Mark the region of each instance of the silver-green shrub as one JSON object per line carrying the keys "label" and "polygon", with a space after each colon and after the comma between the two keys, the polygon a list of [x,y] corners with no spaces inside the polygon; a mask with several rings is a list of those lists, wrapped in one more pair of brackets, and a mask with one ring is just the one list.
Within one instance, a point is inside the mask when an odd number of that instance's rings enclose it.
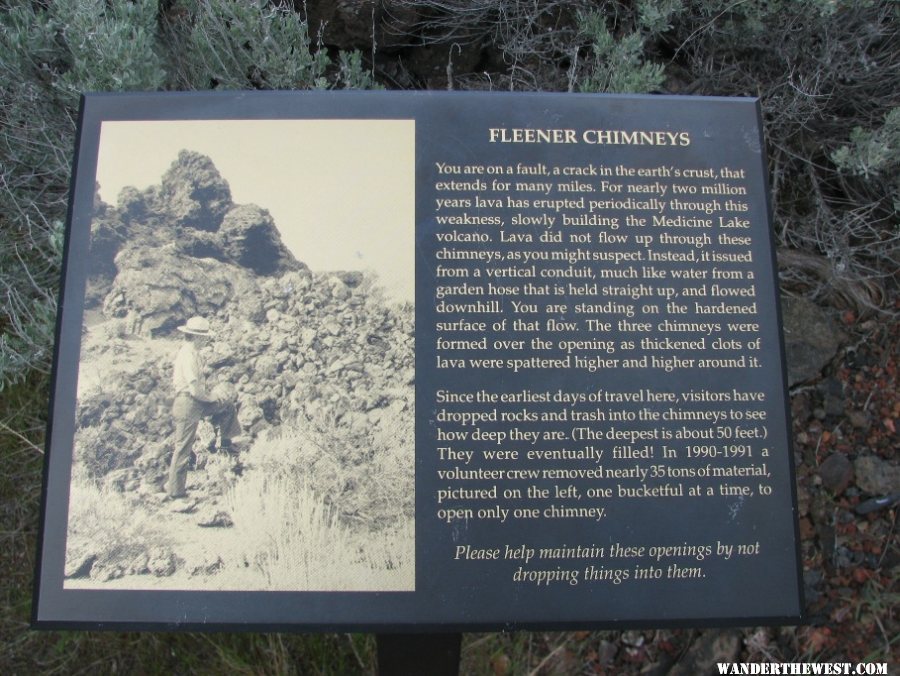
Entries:
{"label": "silver-green shrub", "polygon": [[154,0],[72,0],[42,3],[26,0],[4,1],[0,18],[0,191],[0,389],[23,378],[32,369],[47,371],[50,359],[62,247],[62,230],[80,92],[229,88],[286,89],[329,88],[372,88],[376,85],[358,53],[340,53],[334,64],[323,47],[312,42],[306,24],[296,13],[281,6],[254,0],[177,0],[163,4]]}
{"label": "silver-green shrub", "polygon": [[169,53],[172,87],[180,89],[313,89],[344,88],[363,89],[374,88],[376,84],[364,66],[359,53],[340,53],[338,67],[334,65],[322,45],[313,43],[307,24],[297,13],[287,7],[260,0],[182,0],[168,13],[166,43]]}
{"label": "silver-green shrub", "polygon": [[892,173],[896,178],[900,169],[900,107],[895,107],[886,115],[882,124],[875,128],[855,127],[850,134],[849,142],[832,153],[831,158],[842,172],[864,177],[868,179]]}
{"label": "silver-green shrub", "polygon": [[173,38],[170,45],[172,53],[172,69],[179,84],[188,89],[228,89],[253,88],[261,89],[325,88],[329,85],[325,75],[330,60],[323,50],[313,52],[307,26],[293,11],[256,0],[221,0],[215,3],[208,3],[201,0],[187,0],[179,5],[178,21],[170,23]]}

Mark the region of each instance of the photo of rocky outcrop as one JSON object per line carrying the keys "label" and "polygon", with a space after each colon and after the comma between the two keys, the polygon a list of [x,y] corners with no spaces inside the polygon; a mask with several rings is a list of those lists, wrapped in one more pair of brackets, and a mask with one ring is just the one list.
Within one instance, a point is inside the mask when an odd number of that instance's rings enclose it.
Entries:
{"label": "photo of rocky outcrop", "polygon": [[[387,297],[374,273],[361,270],[312,270],[283,244],[281,227],[263,205],[234,203],[228,181],[207,155],[185,148],[155,186],[122,189],[115,205],[95,200],[81,348],[66,552],[65,588],[232,590],[413,590],[414,584],[414,305]],[[188,470],[185,496],[173,501],[164,491],[173,452],[173,361],[184,339],[180,328],[193,316],[207,321],[212,338],[200,349],[212,393],[236,407],[241,432],[226,449],[209,419],[199,421]]]}

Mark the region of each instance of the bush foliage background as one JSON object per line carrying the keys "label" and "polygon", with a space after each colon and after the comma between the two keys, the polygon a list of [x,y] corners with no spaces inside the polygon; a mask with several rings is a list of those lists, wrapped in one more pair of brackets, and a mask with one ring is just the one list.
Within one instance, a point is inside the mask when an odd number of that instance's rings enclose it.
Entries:
{"label": "bush foliage background", "polygon": [[2,499],[2,636],[7,648],[0,660],[3,672],[103,670],[340,673],[373,669],[372,639],[363,637],[189,636],[26,632],[38,510],[42,445],[67,195],[79,93],[94,90],[418,88],[628,92],[756,96],[762,99],[783,289],[859,315],[896,319],[900,197],[900,4],[895,0],[481,0],[361,0],[345,3],[359,16],[359,30],[310,18],[330,16],[324,2],[268,2],[253,0],[0,0],[0,457],[0,495]]}

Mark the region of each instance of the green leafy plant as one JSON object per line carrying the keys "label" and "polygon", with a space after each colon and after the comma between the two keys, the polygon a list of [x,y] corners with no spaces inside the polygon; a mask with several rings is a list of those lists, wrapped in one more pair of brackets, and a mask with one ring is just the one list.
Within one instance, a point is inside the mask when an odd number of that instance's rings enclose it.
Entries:
{"label": "green leafy plant", "polygon": [[78,2],[51,4],[49,20],[63,40],[68,52],[68,68],[61,73],[55,85],[76,98],[83,91],[109,91],[154,90],[164,85],[166,74],[162,66],[156,34],[157,0],[82,0]]}
{"label": "green leafy plant", "polygon": [[337,67],[332,61],[323,45],[312,41],[307,23],[288,7],[259,0],[216,0],[210,3],[199,0],[185,0],[175,4],[165,19],[172,85],[180,89],[317,89],[339,88],[366,89],[378,87],[365,67],[360,52],[339,52]]}

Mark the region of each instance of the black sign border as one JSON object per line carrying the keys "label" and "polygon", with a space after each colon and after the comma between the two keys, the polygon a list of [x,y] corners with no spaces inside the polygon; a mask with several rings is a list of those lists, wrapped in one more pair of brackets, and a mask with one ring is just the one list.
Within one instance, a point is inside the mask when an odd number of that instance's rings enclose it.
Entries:
{"label": "black sign border", "polygon": [[[48,571],[48,549],[58,558],[65,545],[50,540],[48,513],[67,515],[68,490],[51,494],[52,484],[71,469],[71,458],[57,460],[60,442],[72,439],[72,424],[59,417],[73,413],[77,370],[63,361],[79,354],[83,296],[66,301],[66,286],[72,288],[71,263],[74,255],[72,233],[77,223],[89,228],[95,175],[100,122],[118,120],[300,119],[304,118],[359,119],[363,108],[368,119],[415,119],[417,108],[409,104],[416,98],[466,100],[476,107],[481,97],[507,97],[509,105],[528,98],[550,106],[556,97],[631,98],[703,103],[742,101],[755,106],[762,150],[760,158],[770,228],[773,216],[759,99],[749,98],[517,93],[393,92],[182,92],[170,93],[85,94],[81,100],[70,188],[51,376],[51,385],[32,609],[32,628],[141,631],[318,632],[376,631],[380,633],[408,633],[537,630],[691,628],[802,624],[805,617],[793,441],[787,433],[799,611],[797,615],[647,620],[607,620],[603,621],[431,623],[426,617],[415,618],[416,604],[397,611],[411,620],[398,622],[374,622],[348,617],[346,621],[260,622],[220,621],[221,610],[231,608],[289,606],[299,601],[306,606],[330,607],[347,604],[350,617],[361,596],[370,597],[376,607],[404,606],[403,599],[417,592],[256,592],[113,590],[63,590],[62,571]],[[64,619],[97,599],[120,616],[162,602],[167,607],[182,607],[186,621],[101,619],[97,620]],[[773,299],[779,333],[782,382],[787,383],[781,304],[779,298]],[[771,270],[777,271],[775,248],[770,238]],[[784,391],[785,420],[790,421],[790,399]]]}

